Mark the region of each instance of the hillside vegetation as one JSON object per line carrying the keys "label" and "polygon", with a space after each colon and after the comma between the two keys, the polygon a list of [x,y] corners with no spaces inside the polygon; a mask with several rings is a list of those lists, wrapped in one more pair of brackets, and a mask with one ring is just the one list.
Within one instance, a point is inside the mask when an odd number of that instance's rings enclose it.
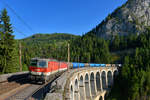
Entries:
{"label": "hillside vegetation", "polygon": [[59,60],[66,61],[67,59],[67,52],[68,48],[67,46],[68,42],[75,39],[80,37],[81,36],[71,35],[73,34],[57,33],[55,33],[51,34],[36,34],[32,36],[18,41],[19,43],[20,41],[23,47],[22,48],[22,54],[24,66],[26,66],[27,69],[27,65],[28,67],[30,63],[30,59],[35,57],[44,58],[53,58]]}
{"label": "hillside vegetation", "polygon": [[[108,97],[107,100],[150,100],[150,29],[147,29],[147,32],[138,36],[134,36],[134,40],[131,40],[131,44],[126,45],[136,49],[132,52],[134,53],[129,53],[124,56],[123,64],[122,68],[118,76],[115,80],[114,85],[111,92]],[[119,45],[119,47],[121,46],[123,45]],[[122,48],[117,48],[120,49]],[[125,98],[122,98],[123,97]]]}
{"label": "hillside vegetation", "polygon": [[80,36],[72,35],[73,34],[61,33],[55,33],[51,34],[36,34],[27,38],[22,39],[20,40],[28,45],[33,45],[37,43],[37,44],[41,43],[39,44],[49,44],[47,43],[51,44],[56,43],[54,44],[59,44],[60,42],[60,44],[66,41],[77,38],[77,37],[81,37]]}

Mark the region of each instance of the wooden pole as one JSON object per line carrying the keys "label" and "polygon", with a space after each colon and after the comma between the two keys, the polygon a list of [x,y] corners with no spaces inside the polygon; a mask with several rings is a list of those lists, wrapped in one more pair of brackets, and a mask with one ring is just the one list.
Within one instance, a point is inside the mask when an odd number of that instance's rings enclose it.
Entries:
{"label": "wooden pole", "polygon": [[78,72],[79,70],[79,54],[78,56]]}
{"label": "wooden pole", "polygon": [[22,47],[20,42],[19,44],[19,58],[20,70],[21,73],[22,69],[22,59],[21,61],[22,58],[22,54],[21,49]]}
{"label": "wooden pole", "polygon": [[59,60],[59,66],[58,73],[60,69],[60,66],[61,62]]}
{"label": "wooden pole", "polygon": [[69,65],[70,59],[70,46],[68,42],[68,70],[69,72],[69,68],[70,64]]}

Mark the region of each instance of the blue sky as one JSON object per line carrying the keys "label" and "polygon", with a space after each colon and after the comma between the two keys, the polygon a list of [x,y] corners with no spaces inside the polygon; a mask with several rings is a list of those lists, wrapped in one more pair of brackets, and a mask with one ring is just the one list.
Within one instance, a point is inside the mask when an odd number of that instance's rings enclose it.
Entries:
{"label": "blue sky", "polygon": [[7,8],[9,16],[10,16],[13,27],[15,27],[14,32],[15,38],[17,39],[21,39],[32,35],[36,33],[55,33],[53,32],[62,33],[70,33],[78,35],[81,35],[89,31],[102,21],[109,13],[113,12],[116,8],[120,6],[127,1],[125,0],[1,0],[7,3],[25,22],[26,23],[30,26],[32,30],[28,29],[23,23],[23,22],[19,20],[15,14],[3,3],[0,1],[0,12],[3,8]]}

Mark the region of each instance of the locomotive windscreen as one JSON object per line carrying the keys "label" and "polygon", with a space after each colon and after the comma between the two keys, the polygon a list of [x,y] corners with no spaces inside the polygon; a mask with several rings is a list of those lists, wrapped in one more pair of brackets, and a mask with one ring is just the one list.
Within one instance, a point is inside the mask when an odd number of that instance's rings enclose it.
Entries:
{"label": "locomotive windscreen", "polygon": [[42,67],[43,68],[47,67],[47,62],[46,61],[42,61],[42,60],[38,62],[38,67]]}
{"label": "locomotive windscreen", "polygon": [[30,65],[33,66],[37,66],[37,60],[31,60]]}

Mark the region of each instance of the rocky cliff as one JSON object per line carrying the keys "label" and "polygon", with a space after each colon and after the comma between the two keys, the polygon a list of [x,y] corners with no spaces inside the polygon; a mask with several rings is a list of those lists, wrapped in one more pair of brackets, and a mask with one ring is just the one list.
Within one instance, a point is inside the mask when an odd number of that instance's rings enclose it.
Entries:
{"label": "rocky cliff", "polygon": [[113,13],[108,15],[106,19],[101,22],[98,26],[91,31],[98,36],[105,38],[109,38],[115,36],[117,34],[121,35],[138,34],[143,33],[143,32],[147,26],[150,26],[150,0],[128,0],[125,4],[115,10]]}

